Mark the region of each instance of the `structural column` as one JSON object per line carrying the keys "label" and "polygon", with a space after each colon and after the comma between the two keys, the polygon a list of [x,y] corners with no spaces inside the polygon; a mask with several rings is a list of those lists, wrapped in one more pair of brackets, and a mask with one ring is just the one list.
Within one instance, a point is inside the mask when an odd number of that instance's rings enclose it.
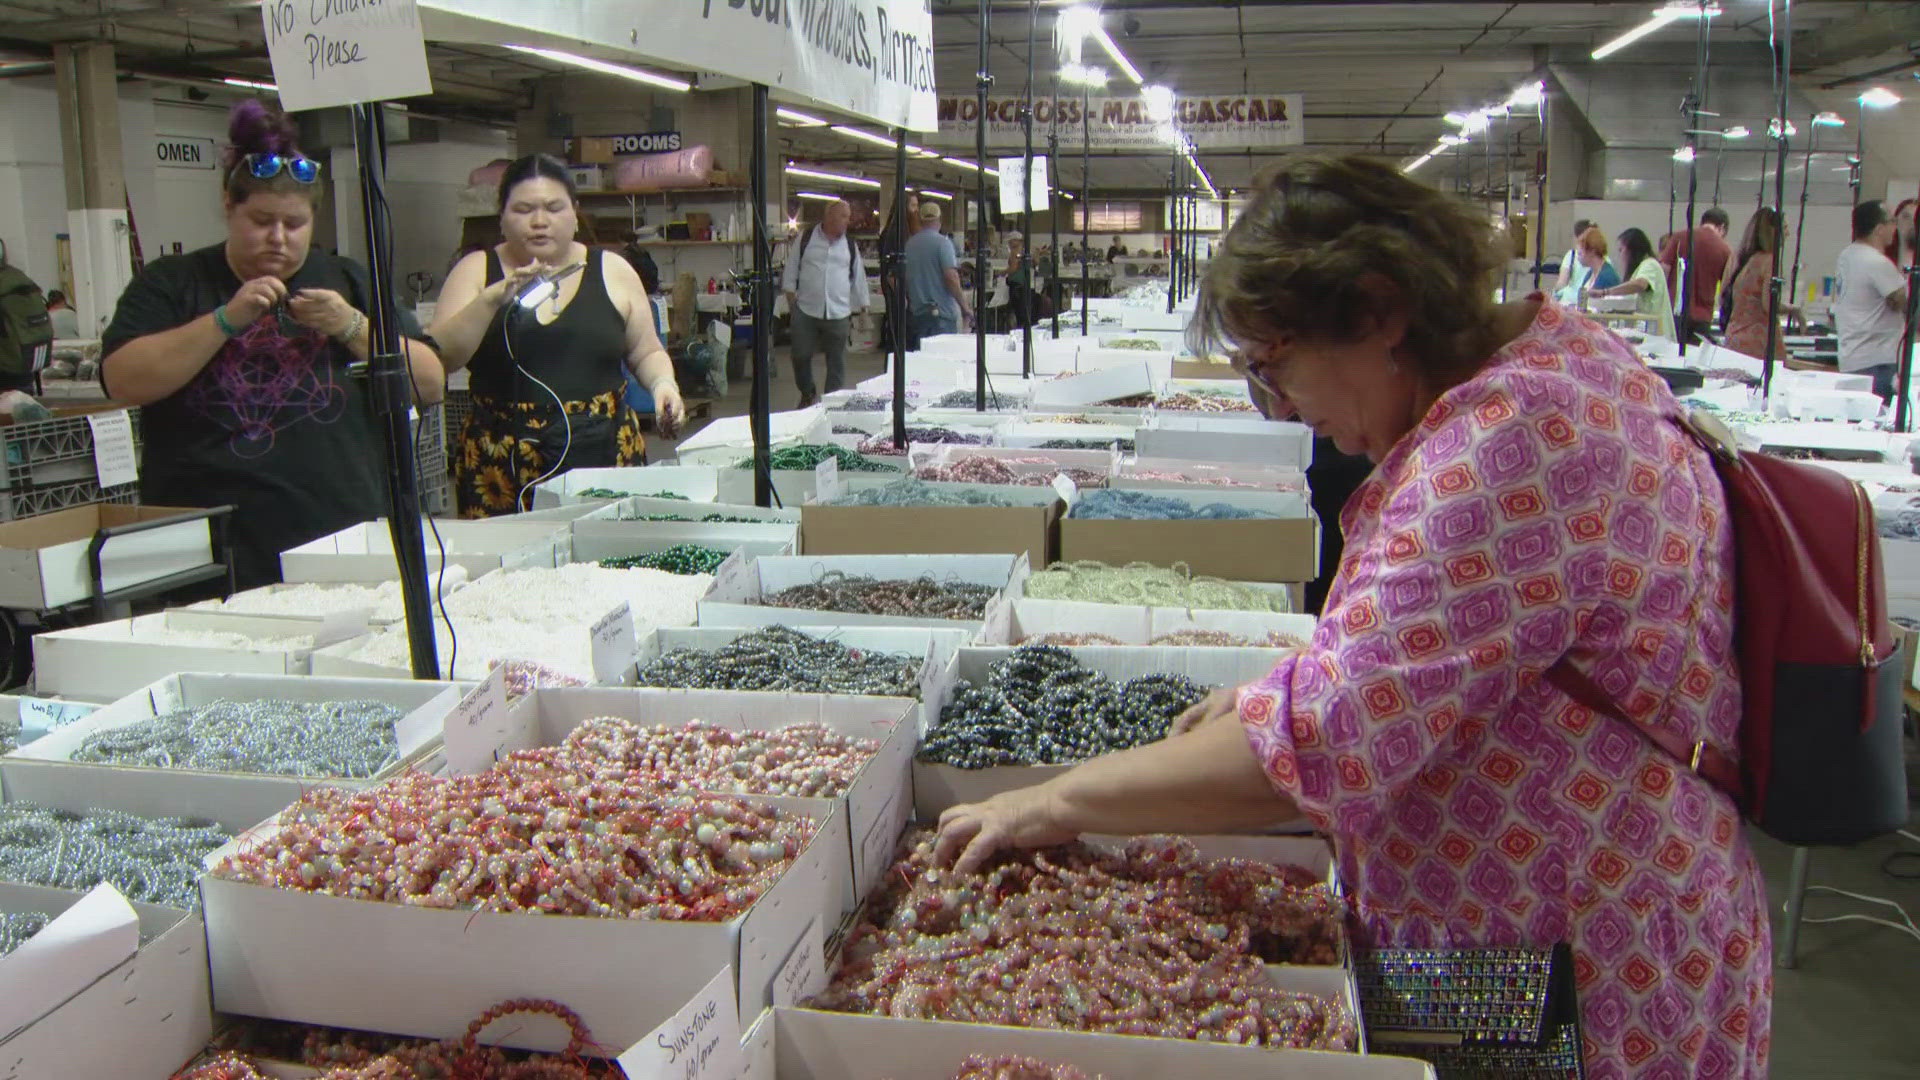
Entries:
{"label": "structural column", "polygon": [[55,45],[55,68],[64,158],[64,174],[75,294],[72,298],[84,334],[97,336],[133,273],[131,234],[121,144],[114,49],[109,42],[84,42]]}

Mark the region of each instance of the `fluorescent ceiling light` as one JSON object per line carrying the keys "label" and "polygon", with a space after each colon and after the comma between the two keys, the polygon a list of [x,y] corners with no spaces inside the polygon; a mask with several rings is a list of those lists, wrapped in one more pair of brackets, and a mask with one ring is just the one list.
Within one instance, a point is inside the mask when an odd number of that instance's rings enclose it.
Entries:
{"label": "fluorescent ceiling light", "polygon": [[1687,147],[1681,147],[1672,154],[1672,160],[1684,163],[1691,162],[1696,159],[1696,153],[1693,147],[1689,146]]}
{"label": "fluorescent ceiling light", "polygon": [[1829,111],[1823,111],[1815,115],[1812,119],[1812,123],[1816,126],[1843,127],[1847,123],[1845,119],[1835,112]]}
{"label": "fluorescent ceiling light", "polygon": [[[1768,137],[1777,139],[1781,136],[1780,123],[1779,119],[1775,118],[1769,122]],[[1788,120],[1785,127],[1785,134],[1788,138],[1798,135],[1797,126]]]}
{"label": "fluorescent ceiling light", "polygon": [[1719,133],[1723,138],[1731,140],[1740,140],[1748,138],[1751,134],[1749,128],[1744,125],[1735,125]]}
{"label": "fluorescent ceiling light", "polygon": [[1436,156],[1435,152],[1429,150],[1429,152],[1414,160],[1402,168],[1402,172],[1410,174],[1427,164]]}
{"label": "fluorescent ceiling light", "polygon": [[1544,83],[1540,81],[1533,81],[1516,88],[1507,100],[1507,106],[1514,108],[1533,108],[1538,106],[1544,97]]}
{"label": "fluorescent ceiling light", "polygon": [[839,201],[839,196],[830,194],[804,191],[793,192],[795,198],[809,201],[832,202]]}
{"label": "fluorescent ceiling light", "polygon": [[990,167],[984,168],[970,161],[951,157],[943,157],[939,159],[946,163],[962,168],[978,172],[983,172],[987,175],[996,177],[1000,174],[996,168]]}
{"label": "fluorescent ceiling light", "polygon": [[796,126],[824,127],[829,125],[830,121],[802,112],[784,107],[776,108],[776,118]]}
{"label": "fluorescent ceiling light", "polygon": [[1060,72],[1061,81],[1070,85],[1094,87],[1105,87],[1110,80],[1109,73],[1103,67],[1070,62],[1062,65]]}
{"label": "fluorescent ceiling light", "polygon": [[1595,49],[1591,54],[1592,60],[1601,60],[1621,50],[1673,22],[1701,18],[1711,19],[1722,13],[1718,4],[1682,3],[1670,4],[1657,10],[1648,20]]}
{"label": "fluorescent ceiling light", "polygon": [[1859,95],[1858,101],[1860,105],[1873,108],[1885,108],[1898,104],[1902,99],[1898,94],[1883,87],[1873,87]]}
{"label": "fluorescent ceiling light", "polygon": [[1091,36],[1099,43],[1112,61],[1136,85],[1144,85],[1144,78],[1118,47],[1105,29],[1102,27],[1095,30]]}
{"label": "fluorescent ceiling light", "polygon": [[1101,16],[1097,8],[1089,4],[1075,4],[1058,13],[1056,24],[1056,34],[1065,42],[1080,42],[1101,31]]}
{"label": "fluorescent ceiling light", "polygon": [[1439,144],[1444,147],[1451,147],[1463,144],[1470,140],[1460,135],[1448,133],[1439,137]]}
{"label": "fluorescent ceiling light", "polygon": [[633,67],[557,50],[509,43],[506,48],[607,75],[641,83],[663,89],[683,93],[691,90],[692,82]]}
{"label": "fluorescent ceiling light", "polygon": [[861,129],[843,125],[831,125],[830,130],[841,135],[890,149],[896,146],[895,140]]}
{"label": "fluorescent ceiling light", "polygon": [[808,168],[788,163],[784,171],[789,175],[855,186],[878,189],[882,186],[880,182],[869,178]]}
{"label": "fluorescent ceiling light", "polygon": [[954,197],[949,193],[928,189],[922,189],[918,191],[919,196],[923,198],[931,198],[944,201],[951,201]]}
{"label": "fluorescent ceiling light", "polygon": [[1175,108],[1175,92],[1169,87],[1157,84],[1143,87],[1141,93],[1149,120],[1157,124],[1166,124],[1173,119]]}
{"label": "fluorescent ceiling light", "polygon": [[230,77],[222,77],[219,82],[232,86],[277,93],[278,89],[276,84],[272,82]]}

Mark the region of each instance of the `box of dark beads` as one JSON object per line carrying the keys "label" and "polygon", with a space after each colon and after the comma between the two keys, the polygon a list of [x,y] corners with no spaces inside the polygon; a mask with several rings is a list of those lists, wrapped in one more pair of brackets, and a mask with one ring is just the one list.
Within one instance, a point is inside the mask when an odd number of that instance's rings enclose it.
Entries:
{"label": "box of dark beads", "polygon": [[1016,594],[1029,572],[1029,560],[1018,555],[865,555],[766,557],[718,571],[712,588],[699,604],[699,626],[812,625],[922,627],[980,631],[991,609]]}
{"label": "box of dark beads", "polygon": [[838,836],[815,838],[826,850],[828,906],[837,918],[877,883],[911,814],[911,758],[916,735],[915,704],[897,697],[686,689],[592,687],[536,690],[517,701],[494,730],[501,733],[496,753],[556,746],[640,773],[665,789],[717,795],[778,798],[800,806],[837,810]]}
{"label": "box of dark beads", "polygon": [[934,822],[946,809],[1042,782],[1087,758],[1165,739],[1175,718],[1215,689],[1241,685],[1266,675],[1283,654],[1273,648],[1207,648],[1032,645],[1020,647],[967,647],[956,653],[946,695],[938,703],[938,718],[923,738],[913,766],[916,818]]}
{"label": "box of dark beads", "polygon": [[616,567],[644,566],[673,572],[696,573],[712,572],[710,562],[719,555],[743,552],[747,558],[796,554],[800,529],[796,524],[777,522],[760,523],[656,521],[627,521],[612,519],[574,521],[571,528],[571,549],[567,561],[596,563]]}
{"label": "box of dark beads", "polygon": [[274,816],[314,785],[366,786],[396,775],[423,758],[438,743],[444,718],[459,700],[459,688],[449,683],[192,673],[170,676],[0,757],[0,781],[9,800],[59,807],[80,791],[88,793],[82,808],[112,810],[152,816],[202,818],[248,826]]}
{"label": "box of dark beads", "polygon": [[[748,1021],[769,1005],[777,970],[816,926],[839,925],[827,895],[845,828],[835,807],[817,800],[722,797],[664,791],[636,770],[589,767],[555,747],[513,752],[480,774],[446,777],[413,772],[367,790],[317,789],[277,817],[209,855],[201,883],[214,1007],[223,1013],[437,1039],[463,1036],[471,1020],[503,1001],[531,998],[561,1002],[577,1013],[602,1047],[630,1046],[665,1021],[725,967],[735,972],[739,1014]],[[567,1036],[542,1024],[499,1030],[500,1045],[543,1051],[561,1050]]]}
{"label": "box of dark beads", "polygon": [[[200,912],[133,902],[138,929],[136,950],[101,970],[73,971],[77,957],[66,957],[51,979],[41,979],[30,992],[48,1007],[37,1019],[0,1036],[0,1057],[12,1078],[84,1077],[88,1080],[145,1080],[168,1075],[192,1058],[212,1035],[214,1023],[207,971],[205,926]],[[0,911],[11,917],[31,913],[53,917],[80,901],[83,894],[56,889],[0,885]],[[61,975],[84,974],[79,992],[66,996],[51,989]]]}

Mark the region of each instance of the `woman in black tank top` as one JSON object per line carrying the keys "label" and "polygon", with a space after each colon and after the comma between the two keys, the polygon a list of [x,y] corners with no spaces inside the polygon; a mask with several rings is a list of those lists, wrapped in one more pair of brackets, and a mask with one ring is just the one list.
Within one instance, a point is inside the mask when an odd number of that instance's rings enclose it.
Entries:
{"label": "woman in black tank top", "polygon": [[[469,253],[453,269],[441,294],[434,330],[449,371],[470,365],[473,411],[462,430],[453,463],[462,516],[482,517],[524,510],[532,485],[571,468],[644,465],[644,440],[637,416],[624,404],[625,372],[628,368],[653,395],[662,430],[673,434],[684,411],[669,359],[655,332],[650,298],[629,263],[573,241],[578,219],[574,188],[564,164],[543,154],[514,161],[502,178],[499,198],[504,242],[496,248]],[[539,274],[577,265],[579,269],[556,282],[551,294],[530,309],[514,301]]]}

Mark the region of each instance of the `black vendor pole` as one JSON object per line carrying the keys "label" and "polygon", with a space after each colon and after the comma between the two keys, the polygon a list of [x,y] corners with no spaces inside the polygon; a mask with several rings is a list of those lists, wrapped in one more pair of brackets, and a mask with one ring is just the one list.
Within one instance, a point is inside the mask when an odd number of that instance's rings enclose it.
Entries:
{"label": "black vendor pole", "polygon": [[1048,179],[1050,236],[1049,274],[1047,281],[1047,294],[1052,308],[1051,337],[1056,340],[1060,337],[1060,311],[1062,294],[1059,284],[1060,248],[1059,210],[1065,202],[1054,190],[1052,180],[1058,176],[1058,156],[1059,150],[1058,127],[1060,99],[1057,73],[1053,81],[1050,103],[1051,116],[1049,125],[1047,162],[1049,173]]}
{"label": "black vendor pole", "polygon": [[[1793,263],[1790,275],[1788,293],[1797,304],[1799,295],[1798,280],[1801,265],[1802,249],[1811,177],[1811,162],[1814,155],[1819,127],[1817,112],[1809,118],[1809,140],[1803,162],[1803,185],[1799,200],[1798,222],[1794,234],[1795,242]],[[1781,247],[1784,253],[1784,242]]]}
{"label": "black vendor pole", "polygon": [[1169,279],[1167,291],[1167,313],[1172,314],[1176,307],[1176,295],[1179,279],[1178,254],[1179,232],[1177,205],[1178,195],[1178,171],[1179,157],[1177,151],[1173,155],[1169,170],[1167,222],[1169,233],[1167,248],[1169,259]]}
{"label": "black vendor pole", "polygon": [[976,411],[985,411],[987,407],[986,319],[990,271],[986,221],[987,189],[987,170],[986,117],[989,91],[994,80],[989,70],[989,28],[991,0],[980,0],[978,39],[979,60],[976,79],[976,170],[974,235],[975,239],[974,270],[976,296],[974,313],[976,344]]}
{"label": "black vendor pole", "polygon": [[1685,220],[1685,273],[1680,283],[1678,346],[1679,354],[1683,360],[1693,331],[1692,308],[1693,284],[1698,272],[1694,249],[1698,184],[1698,133],[1707,85],[1708,40],[1710,21],[1705,15],[1706,0],[1700,0],[1701,13],[1697,20],[1696,68],[1694,85],[1683,103],[1687,118],[1686,144],[1690,152],[1688,163],[1688,187]]}
{"label": "black vendor pole", "polygon": [[891,236],[882,240],[881,279],[892,321],[891,329],[893,346],[893,390],[892,407],[894,447],[899,451],[907,446],[906,408],[907,382],[905,367],[907,324],[912,317],[906,291],[904,250],[909,230],[906,211],[907,201],[907,130],[901,127],[896,129],[894,207],[894,228]]}
{"label": "black vendor pole", "polygon": [[772,248],[766,218],[767,177],[770,165],[767,141],[768,113],[768,90],[765,84],[753,84],[753,125],[750,190],[755,268],[751,277],[749,301],[754,331],[752,349],[753,360],[750,426],[753,443],[755,505],[768,508],[774,502],[770,463],[771,357],[773,310]]}
{"label": "black vendor pole", "polygon": [[[1763,369],[1762,382],[1763,400],[1769,400],[1778,338],[1782,288],[1781,258],[1785,249],[1784,219],[1785,171],[1789,148],[1788,118],[1791,48],[1791,0],[1784,0],[1785,9],[1775,35],[1774,73],[1776,90],[1774,199],[1775,229],[1773,263],[1768,285],[1769,292],[1767,333],[1762,358]],[[1900,423],[1905,417],[1906,402],[1904,388],[1898,409],[1896,427],[1904,430]],[[1763,167],[1760,186],[1764,192],[1765,172]],[[1768,0],[1771,17],[1773,0]]]}
{"label": "black vendor pole", "polygon": [[1533,212],[1533,232],[1535,255],[1533,262],[1533,289],[1538,292],[1542,287],[1547,220],[1547,188],[1550,159],[1549,154],[1548,123],[1550,106],[1544,79],[1537,111],[1537,122],[1539,130],[1539,147],[1535,159],[1535,206]]}
{"label": "black vendor pole", "polygon": [[1907,295],[1904,326],[1897,361],[1895,431],[1903,433],[1910,432],[1912,424],[1909,402],[1911,389],[1913,347],[1916,339],[1916,320],[1920,315],[1920,259],[1905,270]]}
{"label": "black vendor pole", "polygon": [[1034,167],[1033,126],[1034,41],[1038,15],[1037,0],[1029,0],[1029,25],[1027,45],[1027,75],[1021,111],[1024,140],[1024,163],[1022,172],[1021,213],[1021,229],[1024,247],[1023,266],[1027,274],[1027,286],[1019,300],[1019,307],[1022,332],[1022,361],[1023,377],[1031,378],[1033,374],[1032,341],[1032,303],[1037,276],[1034,270],[1038,245],[1032,231],[1031,176]]}
{"label": "black vendor pole", "polygon": [[1080,203],[1082,248],[1081,253],[1082,266],[1081,281],[1081,333],[1084,337],[1089,333],[1090,289],[1090,265],[1091,261],[1090,232],[1091,207],[1090,192],[1090,85],[1083,84],[1082,120],[1083,166]]}
{"label": "black vendor pole", "polygon": [[434,632],[413,439],[409,432],[409,412],[414,396],[409,364],[402,352],[392,284],[390,218],[383,189],[387,150],[382,105],[352,104],[351,111],[368,253],[369,289],[369,401],[384,435],[387,464],[388,524],[400,580],[413,678],[425,680],[441,679]]}

